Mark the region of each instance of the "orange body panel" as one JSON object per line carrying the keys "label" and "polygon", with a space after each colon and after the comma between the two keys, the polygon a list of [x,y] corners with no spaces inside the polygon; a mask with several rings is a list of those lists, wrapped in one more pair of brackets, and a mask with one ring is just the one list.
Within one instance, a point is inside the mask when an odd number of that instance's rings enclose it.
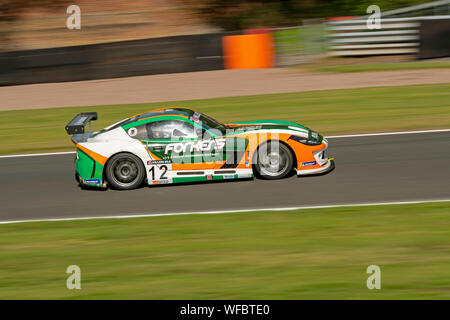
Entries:
{"label": "orange body panel", "polygon": [[108,158],[101,155],[74,142],[75,146],[87,154],[92,158],[103,166],[104,166],[108,159]]}
{"label": "orange body panel", "polygon": [[217,164],[213,162],[214,163],[184,163],[178,164],[176,163],[172,163],[172,170],[202,170],[215,169],[217,166]]}

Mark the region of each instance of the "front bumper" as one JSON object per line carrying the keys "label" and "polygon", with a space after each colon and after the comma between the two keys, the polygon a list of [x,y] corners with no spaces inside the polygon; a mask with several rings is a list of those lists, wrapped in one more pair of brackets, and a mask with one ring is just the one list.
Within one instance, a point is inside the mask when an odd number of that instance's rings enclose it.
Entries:
{"label": "front bumper", "polygon": [[306,170],[297,170],[297,175],[300,176],[316,175],[321,174],[325,174],[330,172],[335,168],[335,164],[334,160],[330,159],[327,163],[319,168],[317,168]]}

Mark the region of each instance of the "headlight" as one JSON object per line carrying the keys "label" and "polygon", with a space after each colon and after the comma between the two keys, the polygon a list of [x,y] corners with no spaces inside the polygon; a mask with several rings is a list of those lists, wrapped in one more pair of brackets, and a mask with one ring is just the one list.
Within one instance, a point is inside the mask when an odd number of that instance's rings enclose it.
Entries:
{"label": "headlight", "polygon": [[299,142],[305,145],[312,146],[316,146],[321,144],[321,142],[314,140],[309,139],[297,136],[292,136],[288,139],[291,139],[295,141]]}

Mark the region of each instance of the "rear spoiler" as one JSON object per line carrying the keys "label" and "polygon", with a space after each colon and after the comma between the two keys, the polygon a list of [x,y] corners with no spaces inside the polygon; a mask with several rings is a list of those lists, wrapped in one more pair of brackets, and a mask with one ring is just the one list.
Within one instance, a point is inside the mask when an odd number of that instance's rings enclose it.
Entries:
{"label": "rear spoiler", "polygon": [[68,123],[65,128],[66,132],[70,135],[79,134],[84,134],[85,132],[85,127],[89,122],[89,131],[90,133],[91,129],[90,121],[95,120],[99,119],[98,118],[97,112],[89,112],[85,113],[81,113],[79,114]]}

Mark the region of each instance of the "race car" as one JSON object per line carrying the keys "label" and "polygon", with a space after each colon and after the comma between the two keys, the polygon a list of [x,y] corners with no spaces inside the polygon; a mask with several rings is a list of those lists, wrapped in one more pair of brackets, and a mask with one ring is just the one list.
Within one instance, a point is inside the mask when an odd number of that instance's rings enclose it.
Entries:
{"label": "race car", "polygon": [[79,113],[65,128],[76,147],[76,179],[81,186],[106,187],[123,190],[136,188],[142,185],[145,180],[148,185],[152,185],[248,178],[279,179],[287,177],[294,169],[298,175],[310,175],[326,173],[334,169],[334,160],[327,155],[328,141],[319,134],[301,125],[287,121],[272,120],[237,122],[228,124],[223,124],[204,114],[187,108],[163,108],[139,114],[121,121],[97,132],[87,131],[85,126],[98,118],[97,112]]}

